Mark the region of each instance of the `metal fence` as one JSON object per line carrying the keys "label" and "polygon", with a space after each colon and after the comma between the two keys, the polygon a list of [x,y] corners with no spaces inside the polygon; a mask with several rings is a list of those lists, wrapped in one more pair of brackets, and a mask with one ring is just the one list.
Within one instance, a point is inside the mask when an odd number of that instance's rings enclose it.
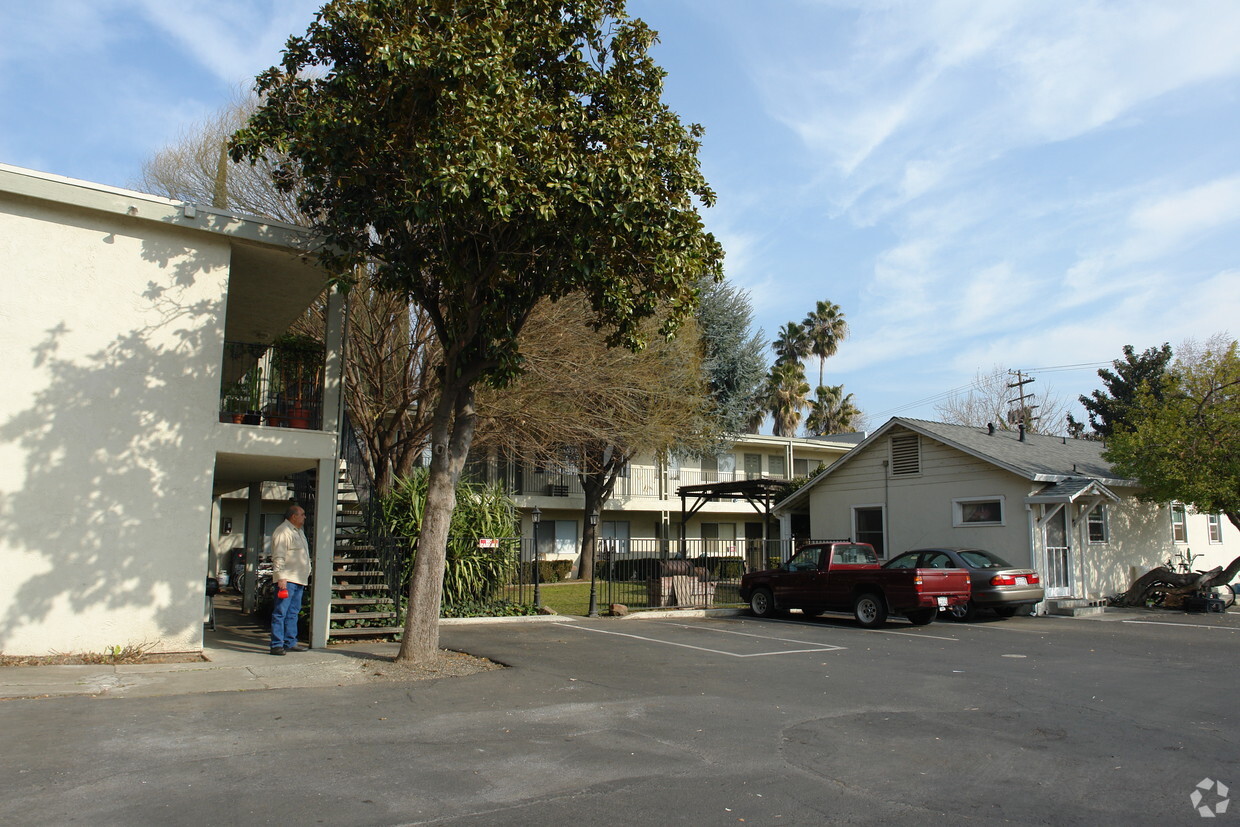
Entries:
{"label": "metal fence", "polygon": [[[740,605],[739,584],[743,573],[776,566],[791,555],[793,542],[785,540],[718,540],[600,539],[592,579],[589,572],[581,573],[579,556],[538,551],[533,538],[503,538],[487,541],[477,552],[485,557],[489,576],[475,588],[461,588],[447,572],[441,613],[446,617],[483,613],[515,614],[545,606],[572,606],[573,612],[585,610],[588,590],[593,591],[597,610],[605,614],[611,605],[620,604],[630,611],[676,607],[723,607]],[[407,588],[413,544],[408,538],[376,538],[373,542],[381,577],[376,578],[374,591],[366,590],[391,608],[402,607]],[[481,542],[453,540],[448,557],[472,552]],[[399,626],[403,621],[403,608],[390,620],[375,620],[375,625]]]}

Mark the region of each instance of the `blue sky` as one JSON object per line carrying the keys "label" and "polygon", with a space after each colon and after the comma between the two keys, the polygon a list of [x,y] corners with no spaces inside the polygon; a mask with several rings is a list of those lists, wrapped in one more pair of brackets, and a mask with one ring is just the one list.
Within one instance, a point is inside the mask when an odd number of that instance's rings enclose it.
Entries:
{"label": "blue sky", "polygon": [[[768,340],[786,321],[801,320],[820,298],[841,304],[853,332],[827,364],[827,382],[844,384],[875,427],[894,414],[935,418],[934,399],[997,365],[1035,371],[1033,389],[1071,399],[1098,386],[1096,367],[1119,357],[1125,343],[1142,348],[1237,329],[1240,289],[1236,241],[1240,209],[1240,4],[1227,0],[956,2],[933,0],[630,0],[628,8],[662,34],[655,56],[669,72],[664,98],[683,118],[706,126],[702,163],[720,201],[705,217],[726,248],[728,279],[748,290]],[[286,36],[303,32],[319,3],[300,0],[0,0],[0,162],[118,186],[134,184],[143,160],[223,105],[260,70],[277,62]]]}

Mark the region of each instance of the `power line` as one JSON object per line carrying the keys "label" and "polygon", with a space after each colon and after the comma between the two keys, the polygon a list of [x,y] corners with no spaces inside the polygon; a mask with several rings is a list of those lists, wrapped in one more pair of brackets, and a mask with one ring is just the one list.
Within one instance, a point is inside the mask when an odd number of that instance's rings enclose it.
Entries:
{"label": "power line", "polygon": [[[937,393],[927,397],[869,415],[878,420],[883,420],[902,411],[908,410],[937,402],[973,389],[980,389],[978,381],[974,380],[968,384]],[[1111,361],[1039,367],[1023,369],[1021,372],[1026,374],[1060,372],[1095,369],[1113,366]]]}

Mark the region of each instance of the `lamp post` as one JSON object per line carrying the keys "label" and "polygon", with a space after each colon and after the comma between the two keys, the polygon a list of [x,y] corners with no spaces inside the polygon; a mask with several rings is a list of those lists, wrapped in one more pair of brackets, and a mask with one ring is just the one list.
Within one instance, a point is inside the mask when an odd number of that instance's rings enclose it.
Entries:
{"label": "lamp post", "polygon": [[534,576],[534,601],[536,609],[542,609],[540,590],[540,570],[538,554],[538,537],[537,532],[541,517],[541,510],[535,505],[531,512],[531,517],[533,528],[533,553],[532,553]]}
{"label": "lamp post", "polygon": [[591,558],[591,584],[588,617],[595,618],[599,617],[597,605],[596,578],[597,562],[596,553],[598,545],[597,528],[599,517],[598,509],[594,509],[590,513],[588,519],[592,529],[591,545],[592,549]]}

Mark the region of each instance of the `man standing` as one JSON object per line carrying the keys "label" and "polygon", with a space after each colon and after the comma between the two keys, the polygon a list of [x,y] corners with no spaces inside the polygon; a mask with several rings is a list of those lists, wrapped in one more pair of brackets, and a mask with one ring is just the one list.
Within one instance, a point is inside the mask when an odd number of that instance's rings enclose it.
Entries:
{"label": "man standing", "polygon": [[292,505],[286,511],[284,521],[273,531],[271,540],[273,575],[277,591],[272,617],[271,655],[283,655],[287,652],[305,651],[306,647],[298,646],[298,620],[305,587],[308,583],[311,570],[311,563],[307,539],[304,532],[305,512],[300,506]]}

